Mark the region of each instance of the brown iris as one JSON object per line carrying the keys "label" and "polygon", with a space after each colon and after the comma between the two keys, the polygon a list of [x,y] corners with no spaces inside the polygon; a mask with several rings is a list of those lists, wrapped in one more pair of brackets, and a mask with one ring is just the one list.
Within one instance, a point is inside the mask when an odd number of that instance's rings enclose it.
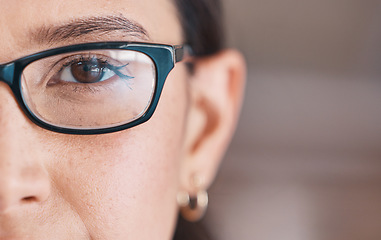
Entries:
{"label": "brown iris", "polygon": [[104,63],[96,59],[92,59],[88,61],[82,61],[75,63],[74,62],[71,66],[71,72],[76,81],[80,82],[81,83],[95,83],[101,80],[104,74]]}

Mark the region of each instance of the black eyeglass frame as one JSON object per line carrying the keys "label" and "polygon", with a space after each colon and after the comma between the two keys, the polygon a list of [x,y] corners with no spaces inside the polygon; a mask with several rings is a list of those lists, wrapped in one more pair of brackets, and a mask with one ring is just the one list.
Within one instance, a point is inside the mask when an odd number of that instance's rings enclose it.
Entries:
{"label": "black eyeglass frame", "polygon": [[[168,75],[174,67],[175,63],[182,61],[192,54],[189,46],[185,45],[170,45],[135,42],[97,42],[95,43],[88,43],[66,46],[47,50],[23,57],[13,61],[0,65],[0,81],[5,82],[11,89],[19,105],[28,118],[37,125],[45,129],[59,133],[85,135],[110,133],[127,129],[143,123],[149,120],[152,116],[156,108],[160,98],[166,79]],[[38,118],[29,108],[23,99],[21,87],[21,78],[23,70],[30,64],[38,60],[60,54],[82,51],[88,50],[131,50],[143,53],[152,59],[156,69],[156,82],[152,100],[145,113],[140,117],[128,123],[117,126],[95,129],[80,129],[60,127],[45,122]]]}

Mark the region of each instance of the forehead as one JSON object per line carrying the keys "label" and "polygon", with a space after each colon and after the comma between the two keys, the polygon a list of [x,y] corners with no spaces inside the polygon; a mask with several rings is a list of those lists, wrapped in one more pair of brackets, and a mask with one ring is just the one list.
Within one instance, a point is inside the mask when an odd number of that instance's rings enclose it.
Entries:
{"label": "forehead", "polygon": [[[0,32],[0,52],[4,57],[9,53],[20,56],[42,48],[46,48],[46,46],[31,46],[31,32],[35,32],[42,27],[50,27],[59,26],[70,23],[79,19],[84,19],[107,16],[122,16],[140,25],[146,30],[149,37],[146,41],[169,44],[179,44],[182,42],[181,33],[181,27],[177,15],[177,10],[172,0],[64,0],[20,0],[14,1],[4,0],[0,0]],[[131,37],[110,33],[114,40],[137,40]],[[107,34],[101,36],[107,38]]]}

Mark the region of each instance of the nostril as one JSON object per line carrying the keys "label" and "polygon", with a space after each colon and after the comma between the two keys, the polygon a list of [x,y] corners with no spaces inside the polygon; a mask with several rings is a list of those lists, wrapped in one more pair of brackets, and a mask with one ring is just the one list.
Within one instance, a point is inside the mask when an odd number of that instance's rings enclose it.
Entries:
{"label": "nostril", "polygon": [[29,197],[24,197],[22,200],[22,202],[26,202],[25,203],[37,201],[36,197],[32,196],[27,196]]}

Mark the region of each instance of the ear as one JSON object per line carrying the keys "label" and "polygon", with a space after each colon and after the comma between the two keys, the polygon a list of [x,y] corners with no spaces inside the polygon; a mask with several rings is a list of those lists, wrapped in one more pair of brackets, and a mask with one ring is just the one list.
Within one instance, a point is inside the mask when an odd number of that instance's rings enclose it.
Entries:
{"label": "ear", "polygon": [[201,184],[198,188],[207,189],[210,185],[215,177],[219,165],[234,132],[241,106],[246,76],[246,68],[244,59],[239,52],[232,50],[225,50],[215,55],[196,60],[194,71],[193,75],[189,78],[189,108],[186,125],[184,147],[184,159],[181,170],[181,190],[189,193],[195,195],[198,190],[193,182],[195,175],[202,179]]}

